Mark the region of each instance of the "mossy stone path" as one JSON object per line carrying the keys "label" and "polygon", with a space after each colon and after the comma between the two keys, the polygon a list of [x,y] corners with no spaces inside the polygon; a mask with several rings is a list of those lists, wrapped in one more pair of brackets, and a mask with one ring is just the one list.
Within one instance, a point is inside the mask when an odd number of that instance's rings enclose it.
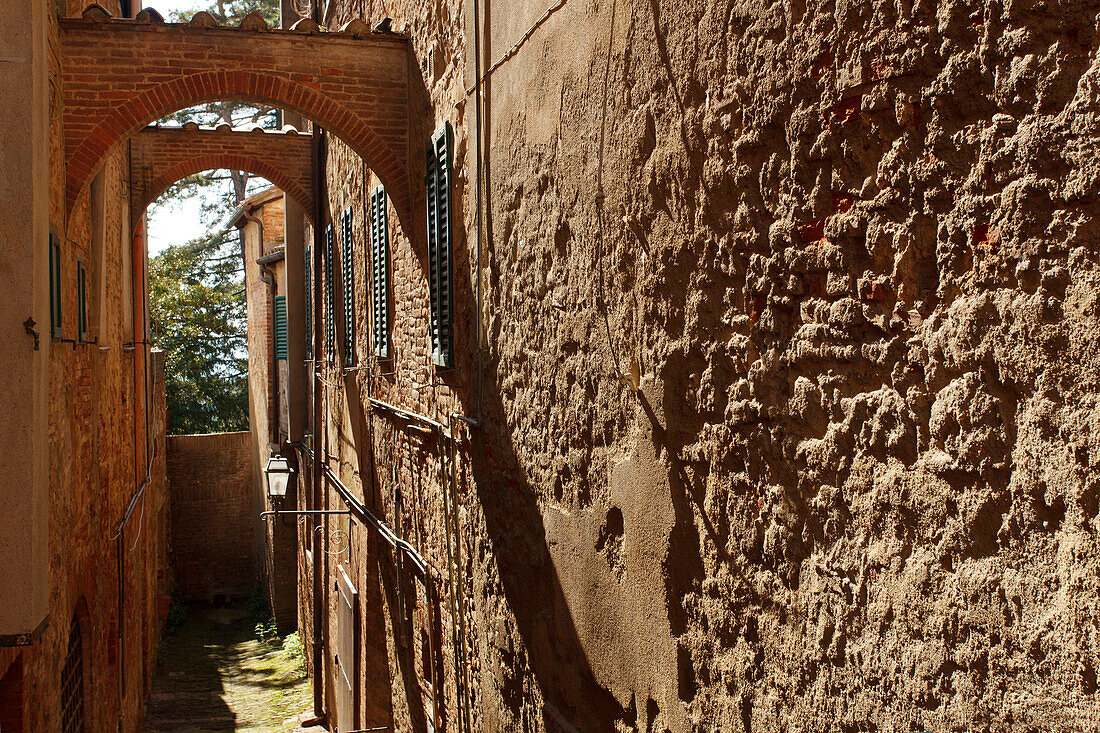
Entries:
{"label": "mossy stone path", "polygon": [[[281,648],[278,640],[264,641],[257,636],[254,622],[244,605],[218,609],[197,605],[189,607],[187,618],[179,628],[165,635],[158,653],[158,669],[148,704],[146,733],[203,733],[216,731],[261,732],[303,730],[297,727],[297,715],[312,708],[310,687],[300,657]],[[323,729],[311,728],[314,733]]]}

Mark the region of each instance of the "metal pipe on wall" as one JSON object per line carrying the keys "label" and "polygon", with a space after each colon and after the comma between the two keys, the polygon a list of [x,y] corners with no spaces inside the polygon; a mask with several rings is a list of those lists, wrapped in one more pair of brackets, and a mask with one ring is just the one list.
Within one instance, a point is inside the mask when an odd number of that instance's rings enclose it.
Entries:
{"label": "metal pipe on wall", "polygon": [[[313,143],[313,186],[315,193],[315,205],[313,225],[312,301],[313,311],[313,415],[312,438],[313,443],[312,504],[311,509],[319,509],[323,507],[322,490],[322,471],[321,452],[317,445],[319,437],[325,429],[321,395],[322,385],[321,366],[322,332],[322,299],[321,284],[324,208],[324,175],[323,162],[324,146],[320,130],[314,125]],[[314,715],[321,718],[324,714],[324,651],[323,646],[325,619],[323,564],[323,551],[314,545],[312,555],[313,644],[312,650],[314,678]],[[316,531],[316,517],[310,531]],[[315,4],[314,15],[318,11]]]}

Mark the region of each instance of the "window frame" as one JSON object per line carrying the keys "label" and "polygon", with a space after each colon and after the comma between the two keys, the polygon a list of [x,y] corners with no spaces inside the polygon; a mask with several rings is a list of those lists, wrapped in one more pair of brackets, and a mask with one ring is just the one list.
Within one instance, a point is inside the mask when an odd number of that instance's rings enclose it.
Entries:
{"label": "window frame", "polygon": [[61,672],[59,690],[61,698],[61,720],[63,733],[82,733],[85,729],[85,697],[84,693],[83,636],[79,615],[74,615],[70,627],[66,653]]}
{"label": "window frame", "polygon": [[313,279],[312,245],[305,245],[304,278],[305,287],[304,298],[305,349],[306,361],[312,361],[314,357],[313,352],[313,337],[314,319],[313,306],[313,290],[314,286]]}
{"label": "window frame", "polygon": [[50,231],[49,240],[49,265],[50,287],[50,315],[51,337],[56,338],[63,338],[63,306],[61,280],[61,264],[60,237],[55,233]]}
{"label": "window frame", "polygon": [[81,342],[88,342],[87,307],[87,290],[86,285],[87,279],[86,268],[84,262],[78,259],[76,262],[77,288],[77,340]]}

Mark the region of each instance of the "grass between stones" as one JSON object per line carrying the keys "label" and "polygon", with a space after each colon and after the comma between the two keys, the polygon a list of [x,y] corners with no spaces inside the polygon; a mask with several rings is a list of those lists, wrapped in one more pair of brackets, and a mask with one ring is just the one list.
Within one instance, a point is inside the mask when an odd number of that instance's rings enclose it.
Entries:
{"label": "grass between stones", "polygon": [[310,689],[303,665],[300,645],[286,644],[268,634],[263,636],[245,604],[223,608],[194,605],[189,607],[186,619],[174,630],[167,632],[158,652],[158,669],[148,704],[146,721],[146,733],[233,731],[250,732],[297,731],[297,715],[312,707]]}

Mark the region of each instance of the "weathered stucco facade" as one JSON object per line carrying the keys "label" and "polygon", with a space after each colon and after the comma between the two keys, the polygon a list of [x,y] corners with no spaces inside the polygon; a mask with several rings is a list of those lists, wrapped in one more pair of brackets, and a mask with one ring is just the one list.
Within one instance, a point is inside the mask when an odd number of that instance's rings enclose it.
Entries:
{"label": "weathered stucco facade", "polygon": [[[370,357],[368,288],[356,285],[357,368],[323,365],[324,440],[332,469],[450,582],[448,491],[457,499],[456,600],[441,591],[438,647],[424,654],[425,608],[418,586],[361,524],[329,520],[350,537],[348,549],[325,556],[328,709],[338,711],[339,573],[346,572],[360,593],[359,719],[338,726],[423,729],[425,660],[435,654],[446,691],[446,725],[456,725],[465,674],[474,730],[1084,730],[1096,725],[1098,466],[1095,187],[1095,8],[1073,5],[927,3],[855,5],[579,2],[481,3],[483,379],[477,390],[475,22],[471,2],[387,3],[386,14],[412,38],[421,81],[409,84],[415,140],[447,121],[454,126],[456,368],[434,370],[428,352],[426,250],[391,213],[393,359]],[[374,178],[344,144],[327,142],[327,218],[353,210],[357,279],[370,273],[364,217]],[[437,428],[371,403],[370,397],[434,419],[458,436],[455,467]],[[362,4],[336,1],[326,22],[337,26],[361,12]],[[482,419],[474,430],[448,417],[454,411]],[[312,624],[304,564],[302,618]],[[466,629],[451,634],[460,599]]]}
{"label": "weathered stucco facade", "polygon": [[[69,213],[66,209],[59,89],[59,29],[55,12],[66,12],[65,3],[5,3],[5,37],[26,33],[32,42],[3,46],[4,186],[0,201],[5,223],[4,289],[11,297],[4,309],[4,352],[5,423],[19,436],[4,452],[45,462],[46,481],[31,484],[32,473],[6,465],[1,498],[12,523],[3,525],[4,574],[2,610],[5,620],[24,607],[15,597],[40,585],[45,592],[42,625],[27,638],[12,639],[4,629],[6,647],[0,648],[0,723],[5,731],[60,731],[74,695],[82,699],[84,730],[139,730],[168,593],[163,359],[150,347],[145,328],[144,237],[130,228],[126,152],[112,154]],[[51,334],[49,244],[56,244],[61,321]],[[41,431],[29,438],[23,428],[37,424],[38,416],[20,402],[38,393],[46,408]],[[86,332],[81,335],[78,272],[83,266]],[[30,315],[39,332],[38,350],[21,323]],[[83,684],[65,683],[72,679],[74,638]],[[46,526],[25,503],[42,500]],[[33,301],[23,302],[21,293],[34,293]],[[119,13],[118,1],[103,4]],[[67,13],[84,9],[68,2]]]}

